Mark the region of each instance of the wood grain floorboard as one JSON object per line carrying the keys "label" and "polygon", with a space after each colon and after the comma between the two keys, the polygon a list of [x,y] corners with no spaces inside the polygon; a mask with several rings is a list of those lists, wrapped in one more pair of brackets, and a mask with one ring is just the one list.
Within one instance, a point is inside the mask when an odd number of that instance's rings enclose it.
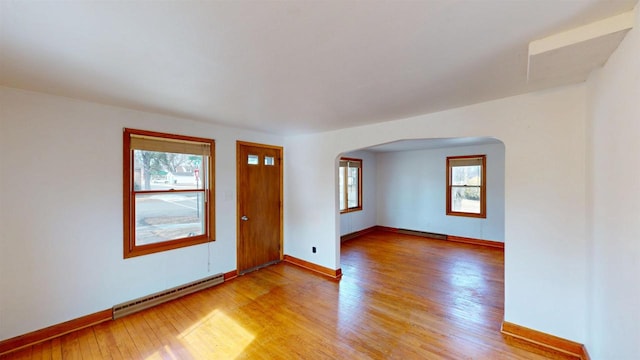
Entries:
{"label": "wood grain floorboard", "polygon": [[504,250],[474,245],[454,243],[395,233],[376,231],[342,243],[341,253],[342,281],[334,281],[287,263],[281,263],[239,277],[223,284],[121,319],[104,323],[6,355],[2,359],[451,359],[512,359],[517,360],[572,359],[506,340],[500,333],[504,303]]}

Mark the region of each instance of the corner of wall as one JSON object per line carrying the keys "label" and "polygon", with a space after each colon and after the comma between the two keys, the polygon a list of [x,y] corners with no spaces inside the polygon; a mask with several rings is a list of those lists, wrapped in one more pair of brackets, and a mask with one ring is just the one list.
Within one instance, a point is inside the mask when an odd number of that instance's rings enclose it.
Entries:
{"label": "corner of wall", "polygon": [[602,68],[594,71],[587,80],[587,135],[587,187],[586,191],[588,252],[587,259],[587,340],[585,344],[594,358],[634,358],[640,351],[640,343],[636,342],[640,334],[640,316],[637,311],[637,305],[640,301],[640,285],[631,274],[640,273],[640,265],[636,262],[640,254],[640,244],[635,241],[640,233],[640,225],[630,214],[640,214],[640,194],[624,190],[630,178],[640,178],[640,170],[636,167],[623,165],[637,161],[637,154],[640,150],[637,139],[640,127],[637,123],[640,113],[636,100],[640,92],[640,65],[637,61],[637,56],[640,51],[640,22],[638,18],[639,9],[638,5],[634,8],[635,24]]}

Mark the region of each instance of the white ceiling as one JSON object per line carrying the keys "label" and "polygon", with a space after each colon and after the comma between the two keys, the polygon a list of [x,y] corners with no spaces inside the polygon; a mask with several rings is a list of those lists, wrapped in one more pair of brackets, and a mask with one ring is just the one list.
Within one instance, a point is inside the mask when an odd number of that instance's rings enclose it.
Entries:
{"label": "white ceiling", "polygon": [[389,152],[406,151],[454,147],[479,145],[498,144],[502,143],[501,141],[494,138],[486,137],[468,137],[466,138],[444,138],[422,139],[406,139],[378,145],[366,148],[365,150],[376,152]]}
{"label": "white ceiling", "polygon": [[169,2],[29,1],[0,0],[0,85],[38,91],[114,105],[280,134],[294,134],[350,127],[427,113],[513,95],[567,83],[566,77],[527,83],[527,63],[529,42],[631,10],[637,0],[445,0],[411,1],[176,1]]}

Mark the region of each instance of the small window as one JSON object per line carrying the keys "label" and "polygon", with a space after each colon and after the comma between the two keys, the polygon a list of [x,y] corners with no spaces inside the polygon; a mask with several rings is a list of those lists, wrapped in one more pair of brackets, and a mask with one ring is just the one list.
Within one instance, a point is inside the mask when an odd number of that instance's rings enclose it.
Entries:
{"label": "small window", "polygon": [[251,165],[259,165],[259,156],[257,155],[248,155],[248,164]]}
{"label": "small window", "polygon": [[340,158],[339,175],[340,208],[341,213],[343,213],[360,210],[362,210],[362,159]]}
{"label": "small window", "polygon": [[124,258],[148,254],[212,241],[214,236],[213,191],[213,174],[214,144],[213,140],[138,130],[124,129],[124,165],[123,169],[124,185]]}
{"label": "small window", "polygon": [[471,156],[465,156],[447,157],[447,190],[446,199],[447,215],[464,216],[473,217],[486,218],[486,155],[473,155]]}
{"label": "small window", "polygon": [[275,166],[275,158],[270,156],[265,156],[264,159],[264,164],[267,166]]}

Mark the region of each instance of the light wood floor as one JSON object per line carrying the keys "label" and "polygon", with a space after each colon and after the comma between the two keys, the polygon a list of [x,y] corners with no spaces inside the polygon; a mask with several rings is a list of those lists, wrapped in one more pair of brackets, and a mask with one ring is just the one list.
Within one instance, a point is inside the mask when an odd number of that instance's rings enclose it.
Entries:
{"label": "light wood floor", "polygon": [[2,357],[9,359],[309,359],[547,359],[552,355],[527,351],[505,342],[499,331],[503,315],[503,250],[384,232],[375,232],[342,244],[342,280],[337,282],[283,262],[240,277],[208,290],[127,317],[88,328]]}

